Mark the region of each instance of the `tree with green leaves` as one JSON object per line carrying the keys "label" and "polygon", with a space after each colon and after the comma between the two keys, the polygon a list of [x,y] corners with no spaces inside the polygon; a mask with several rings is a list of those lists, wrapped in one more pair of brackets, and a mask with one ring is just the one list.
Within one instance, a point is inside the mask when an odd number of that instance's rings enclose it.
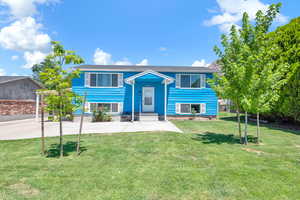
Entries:
{"label": "tree with green leaves", "polygon": [[248,83],[247,84],[248,79],[244,76],[247,76],[245,64],[245,60],[247,59],[247,49],[243,43],[242,43],[236,26],[232,26],[229,36],[223,34],[221,43],[223,47],[223,51],[219,48],[215,46],[214,50],[219,58],[218,63],[221,67],[221,74],[215,74],[213,79],[209,81],[213,89],[217,92],[218,96],[224,99],[230,99],[236,107],[237,115],[239,136],[242,144],[242,132],[240,120],[240,113],[243,108],[242,105],[243,94],[247,93],[246,92]]}
{"label": "tree with green leaves", "polygon": [[276,116],[280,118],[286,118],[291,119],[295,122],[300,122],[300,17],[294,19],[289,23],[276,29],[275,31],[268,34],[268,39],[277,45],[277,51],[274,52],[273,57],[276,65],[279,66],[286,63],[288,64],[288,68],[285,73],[286,84],[281,88],[279,101],[274,105],[272,107],[271,115]]}
{"label": "tree with green leaves", "polygon": [[216,47],[214,49],[219,58],[219,63],[221,66],[221,74],[215,76],[212,82],[212,86],[216,91],[220,97],[231,100],[236,105],[240,139],[241,137],[240,110],[245,110],[245,120],[244,143],[248,143],[247,138],[248,132],[247,128],[248,118],[248,112],[253,112],[257,113],[257,135],[259,138],[259,113],[267,110],[270,108],[270,104],[278,99],[277,89],[281,87],[282,69],[274,71],[275,65],[272,59],[273,51],[276,51],[276,45],[270,45],[270,44],[266,37],[273,20],[279,12],[280,4],[274,5],[274,4],[269,7],[268,12],[257,11],[255,26],[251,24],[247,13],[244,12],[241,29],[237,31],[236,27],[232,26],[229,37],[223,34],[222,37],[223,52],[220,48]]}
{"label": "tree with green leaves", "polygon": [[[48,57],[46,57],[41,63],[33,65],[32,67],[33,79],[35,79],[37,81],[42,83],[43,84],[41,79],[40,78],[40,73],[44,71],[47,68],[53,68],[55,67],[55,63]],[[49,88],[47,89],[51,89],[53,88]]]}
{"label": "tree with green leaves", "polygon": [[[279,96],[279,90],[285,82],[283,75],[286,69],[286,65],[284,63],[280,66],[277,65],[273,58],[274,53],[278,50],[277,44],[268,39],[268,32],[273,21],[276,17],[278,15],[281,4],[272,4],[264,14],[262,11],[258,11],[256,15],[255,23],[253,26],[250,22],[247,13],[244,14],[243,19],[243,25],[241,30],[240,28],[240,34],[242,41],[247,47],[249,51],[249,55],[247,58],[246,63],[248,83],[248,92],[244,95],[244,99],[242,101],[243,107],[246,112],[246,120],[247,118],[247,112],[256,113],[257,119],[257,141],[259,144],[260,138],[260,113],[266,112],[270,110],[272,104],[278,100]],[[248,135],[246,131],[244,135]]]}
{"label": "tree with green leaves", "polygon": [[79,76],[79,70],[72,71],[68,71],[64,69],[65,66],[71,64],[80,64],[85,63],[83,59],[73,51],[65,50],[63,46],[58,42],[52,41],[52,53],[47,56],[46,60],[54,64],[54,66],[45,67],[39,74],[40,79],[44,84],[46,88],[50,88],[52,90],[48,90],[47,95],[45,99],[47,106],[48,111],[53,111],[57,112],[59,120],[60,134],[60,143],[59,141],[60,149],[60,156],[63,157],[63,144],[62,117],[67,113],[71,114],[81,103],[81,99],[75,93],[70,90],[71,86],[72,79]]}

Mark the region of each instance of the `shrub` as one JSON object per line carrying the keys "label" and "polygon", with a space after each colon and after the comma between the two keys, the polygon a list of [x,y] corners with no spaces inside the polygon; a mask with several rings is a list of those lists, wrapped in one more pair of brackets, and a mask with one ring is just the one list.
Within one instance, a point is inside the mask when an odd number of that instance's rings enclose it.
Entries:
{"label": "shrub", "polygon": [[93,112],[92,122],[105,122],[112,121],[112,119],[111,115],[107,114],[105,111],[101,110],[97,110]]}

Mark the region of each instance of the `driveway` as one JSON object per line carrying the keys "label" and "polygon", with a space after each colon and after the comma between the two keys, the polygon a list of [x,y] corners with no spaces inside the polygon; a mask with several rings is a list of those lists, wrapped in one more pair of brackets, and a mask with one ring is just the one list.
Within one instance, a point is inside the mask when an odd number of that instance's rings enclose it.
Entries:
{"label": "driveway", "polygon": [[[108,122],[98,123],[84,122],[83,127],[83,134],[98,133],[108,133],[131,132],[159,131],[183,132],[174,125],[174,124],[168,121],[146,121],[142,122],[138,121],[139,122]],[[14,140],[18,139],[39,138],[41,133],[40,123],[32,119],[27,119],[25,120],[20,120],[5,122],[0,122],[0,140]],[[55,122],[45,122],[45,137],[59,136],[59,123]],[[78,134],[79,128],[79,122],[63,122],[63,135],[71,135]]]}

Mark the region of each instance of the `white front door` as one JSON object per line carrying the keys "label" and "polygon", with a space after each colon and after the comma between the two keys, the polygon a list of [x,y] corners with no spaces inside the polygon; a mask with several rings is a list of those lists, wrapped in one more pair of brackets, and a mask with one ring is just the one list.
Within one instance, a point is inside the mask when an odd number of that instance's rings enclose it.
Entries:
{"label": "white front door", "polygon": [[142,111],[145,112],[154,112],[154,87],[143,87],[143,92],[142,107]]}

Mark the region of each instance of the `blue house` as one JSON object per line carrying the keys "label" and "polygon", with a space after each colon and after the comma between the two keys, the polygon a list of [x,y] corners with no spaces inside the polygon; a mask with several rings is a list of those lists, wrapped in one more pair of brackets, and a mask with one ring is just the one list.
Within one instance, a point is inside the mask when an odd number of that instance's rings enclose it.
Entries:
{"label": "blue house", "polygon": [[74,68],[81,71],[79,78],[73,79],[72,90],[76,93],[82,96],[86,94],[87,101],[85,109],[87,113],[92,113],[95,109],[104,108],[108,112],[113,115],[129,116],[130,120],[137,120],[139,116],[151,113],[156,115],[161,119],[165,119],[173,117],[178,117],[195,115],[203,117],[216,117],[218,110],[218,99],[215,92],[211,89],[206,80],[212,78],[213,74],[217,70],[204,67],[185,67],[163,66],[144,66],[106,65],[82,65]]}

